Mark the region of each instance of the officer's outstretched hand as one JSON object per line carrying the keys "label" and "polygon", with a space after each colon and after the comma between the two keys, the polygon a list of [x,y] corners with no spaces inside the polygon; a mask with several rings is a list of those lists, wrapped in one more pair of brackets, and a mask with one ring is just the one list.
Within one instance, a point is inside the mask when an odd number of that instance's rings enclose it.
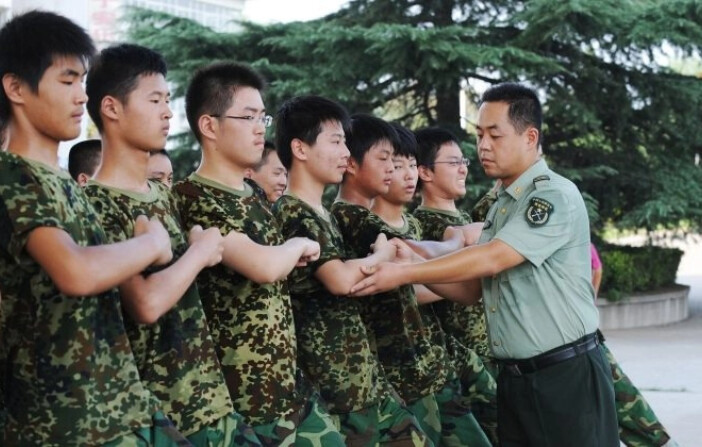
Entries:
{"label": "officer's outstretched hand", "polygon": [[188,251],[194,251],[202,262],[204,267],[211,267],[221,262],[224,246],[224,240],[218,227],[211,227],[204,230],[198,224],[191,228],[188,235],[189,247]]}
{"label": "officer's outstretched hand", "polygon": [[350,296],[366,296],[394,289],[404,284],[401,279],[402,265],[391,262],[384,262],[371,266],[362,266],[361,270],[367,277],[359,282],[351,288]]}
{"label": "officer's outstretched hand", "polygon": [[147,236],[152,239],[156,248],[156,259],[153,264],[156,265],[164,265],[171,261],[173,256],[170,237],[167,231],[160,221],[155,217],[149,219],[144,215],[139,215],[136,219],[134,225],[134,237]]}

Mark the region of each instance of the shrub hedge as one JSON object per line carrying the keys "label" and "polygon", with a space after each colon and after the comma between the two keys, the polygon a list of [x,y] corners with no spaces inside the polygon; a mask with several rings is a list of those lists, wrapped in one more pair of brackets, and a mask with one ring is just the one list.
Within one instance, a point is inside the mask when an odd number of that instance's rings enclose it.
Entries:
{"label": "shrub hedge", "polygon": [[600,295],[611,301],[618,301],[624,296],[633,292],[650,290],[674,284],[678,268],[683,254],[681,250],[674,248],[667,248],[652,246],[637,247],[606,244],[599,251],[603,266],[603,276]]}

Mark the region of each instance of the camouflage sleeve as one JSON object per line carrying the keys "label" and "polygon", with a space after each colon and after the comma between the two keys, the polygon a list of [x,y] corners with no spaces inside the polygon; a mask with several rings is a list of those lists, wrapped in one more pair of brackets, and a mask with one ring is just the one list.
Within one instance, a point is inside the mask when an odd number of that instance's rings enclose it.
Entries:
{"label": "camouflage sleeve", "polygon": [[330,221],[326,222],[312,211],[306,208],[302,208],[281,198],[276,203],[275,210],[281,224],[282,231],[286,240],[296,237],[305,237],[317,241],[320,245],[320,258],[314,262],[309,263],[305,269],[312,273],[327,262],[337,259],[343,260],[347,258],[343,245],[340,244],[341,240],[340,234],[335,237],[333,232],[336,222],[330,214]]}
{"label": "camouflage sleeve", "polygon": [[365,257],[369,254],[371,244],[373,244],[378,234],[378,227],[370,224],[369,219],[371,212],[360,206],[343,203],[336,203],[332,208],[332,212],[343,237],[344,243],[350,255],[355,258],[360,258]]}
{"label": "camouflage sleeve", "polygon": [[59,218],[60,214],[57,205],[47,193],[43,185],[39,183],[31,171],[18,163],[13,166],[1,166],[0,171],[0,246],[15,259],[16,263],[21,263],[27,241],[32,231],[40,227],[52,227],[67,230]]}
{"label": "camouflage sleeve", "polygon": [[476,203],[472,210],[471,215],[473,221],[478,222],[484,222],[488,212],[493,203],[497,202],[497,194],[492,190],[490,190]]}
{"label": "camouflage sleeve", "polygon": [[409,229],[407,234],[406,239],[412,239],[417,241],[421,241],[424,236],[422,227],[418,219],[411,215],[405,214],[405,218],[408,219]]}

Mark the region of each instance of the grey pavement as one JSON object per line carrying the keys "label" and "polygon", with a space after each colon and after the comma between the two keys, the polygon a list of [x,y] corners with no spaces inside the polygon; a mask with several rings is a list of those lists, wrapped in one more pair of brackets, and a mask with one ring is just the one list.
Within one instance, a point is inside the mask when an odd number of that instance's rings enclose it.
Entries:
{"label": "grey pavement", "polygon": [[665,244],[677,246],[685,251],[678,274],[677,283],[690,285],[690,318],[680,323],[647,328],[606,331],[607,344],[624,371],[641,391],[673,438],[683,447],[702,447],[702,239],[698,236],[682,241],[675,241]]}

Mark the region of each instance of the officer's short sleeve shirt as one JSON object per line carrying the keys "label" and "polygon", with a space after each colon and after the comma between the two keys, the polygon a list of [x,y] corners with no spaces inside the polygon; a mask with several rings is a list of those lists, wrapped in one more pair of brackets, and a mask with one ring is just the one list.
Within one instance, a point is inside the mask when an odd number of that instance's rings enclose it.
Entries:
{"label": "officer's short sleeve shirt", "polygon": [[576,340],[587,334],[594,332],[599,323],[590,281],[589,234],[589,222],[582,196],[574,184],[550,170],[544,161],[539,160],[507,188],[501,189],[497,201],[489,210],[480,243],[498,239],[510,246],[525,258],[525,262],[494,276],[483,279],[483,295],[491,348],[497,359],[521,359],[531,357]]}

